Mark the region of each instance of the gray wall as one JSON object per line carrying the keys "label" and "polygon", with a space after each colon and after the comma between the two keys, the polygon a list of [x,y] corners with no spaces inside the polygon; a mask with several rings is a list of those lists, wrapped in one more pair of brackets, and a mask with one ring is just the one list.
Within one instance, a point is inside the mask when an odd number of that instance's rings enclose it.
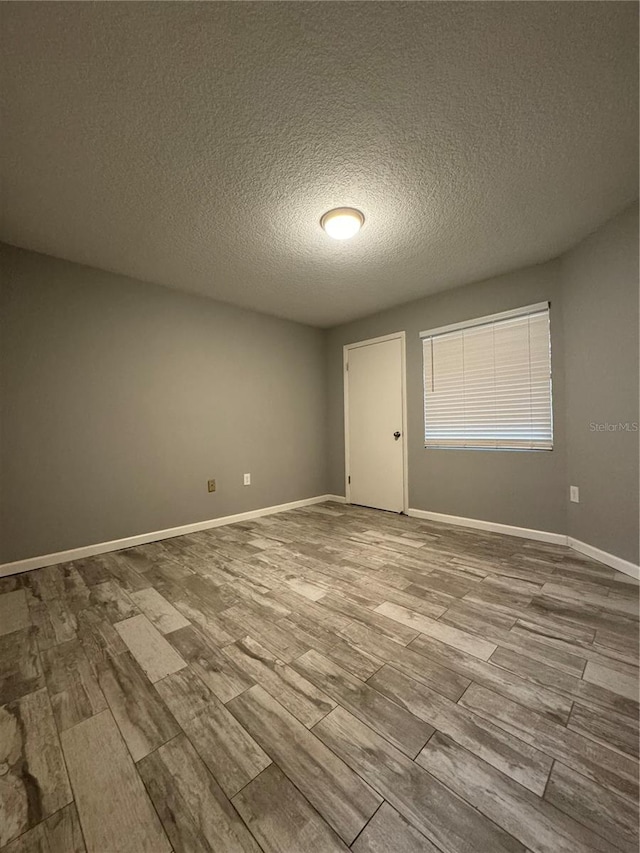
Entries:
{"label": "gray wall", "polygon": [[[326,461],[324,332],[10,247],[2,247],[2,394],[0,563],[324,494]],[[215,476],[219,491],[208,495],[205,481]],[[242,486],[243,472],[252,474],[252,486]]]}
{"label": "gray wall", "polygon": [[[407,376],[409,471],[409,505],[414,508],[561,533],[566,533],[566,451],[564,409],[563,316],[560,283],[560,263],[556,261],[522,270],[501,277],[443,292],[331,330],[328,339],[329,492],[344,495],[344,439],[342,349],[345,344],[403,330],[407,336]],[[551,301],[552,364],[554,397],[554,450],[533,452],[424,449],[423,442],[422,352],[419,331],[538,302]]]}
{"label": "gray wall", "polygon": [[[566,534],[633,562],[638,562],[638,432],[591,430],[590,423],[638,422],[638,209],[635,205],[559,260],[428,297],[325,332],[40,255],[0,246],[3,274],[1,295],[2,431],[0,438],[0,563],[324,494],[344,494],[344,455],[342,345],[404,329],[407,334],[407,358],[410,507]],[[541,301],[550,299],[554,393],[554,449],[551,453],[423,449],[421,330]],[[581,504],[568,503],[568,485],[579,485]],[[208,477],[216,477],[219,491],[210,495],[205,489]],[[253,486],[242,487],[243,472],[251,471]]]}
{"label": "gray wall", "polygon": [[568,535],[638,564],[639,488],[639,432],[615,431],[592,431],[591,424],[638,423],[638,306],[639,284],[638,255],[638,209],[636,205],[600,229],[567,254],[562,261],[563,294],[565,307],[566,377],[566,411],[568,454],[568,482],[580,488],[580,504],[568,504]]}

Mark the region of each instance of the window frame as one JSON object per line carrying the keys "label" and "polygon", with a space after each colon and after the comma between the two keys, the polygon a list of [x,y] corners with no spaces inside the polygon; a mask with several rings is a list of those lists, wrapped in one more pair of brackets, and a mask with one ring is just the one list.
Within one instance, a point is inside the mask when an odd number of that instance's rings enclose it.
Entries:
{"label": "window frame", "polygon": [[[423,392],[422,399],[423,411],[423,442],[425,450],[468,450],[522,452],[552,452],[554,448],[553,370],[552,355],[551,301],[545,301],[510,310],[433,328],[419,333],[422,351],[422,378]],[[547,312],[548,324],[549,367],[549,424],[550,428],[548,446],[526,446],[526,442],[509,444],[499,444],[500,439],[469,439],[465,444],[465,438],[441,439],[441,443],[428,443],[427,428],[427,387],[425,371],[425,340],[467,329],[475,328],[542,313]]]}

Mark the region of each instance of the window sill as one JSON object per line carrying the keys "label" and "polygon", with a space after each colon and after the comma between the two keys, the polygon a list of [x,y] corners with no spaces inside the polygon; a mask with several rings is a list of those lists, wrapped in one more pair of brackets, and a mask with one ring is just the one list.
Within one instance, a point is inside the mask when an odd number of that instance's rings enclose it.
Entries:
{"label": "window sill", "polygon": [[554,448],[537,448],[515,447],[507,447],[503,446],[497,447],[482,446],[462,445],[424,445],[424,450],[438,450],[457,451],[464,450],[498,452],[514,452],[521,453],[526,452],[543,453],[552,452]]}

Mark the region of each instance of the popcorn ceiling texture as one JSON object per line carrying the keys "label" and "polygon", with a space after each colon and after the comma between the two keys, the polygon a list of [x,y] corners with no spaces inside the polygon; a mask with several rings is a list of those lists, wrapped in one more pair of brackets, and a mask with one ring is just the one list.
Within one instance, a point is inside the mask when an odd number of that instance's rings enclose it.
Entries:
{"label": "popcorn ceiling texture", "polygon": [[[2,13],[3,144],[0,160],[4,190],[0,239],[19,246],[319,326],[343,322],[419,296],[544,260],[564,251],[637,196],[637,3],[554,3],[215,3],[4,3]],[[339,205],[354,205],[366,213],[365,229],[350,242],[331,241],[318,226],[322,212]]]}

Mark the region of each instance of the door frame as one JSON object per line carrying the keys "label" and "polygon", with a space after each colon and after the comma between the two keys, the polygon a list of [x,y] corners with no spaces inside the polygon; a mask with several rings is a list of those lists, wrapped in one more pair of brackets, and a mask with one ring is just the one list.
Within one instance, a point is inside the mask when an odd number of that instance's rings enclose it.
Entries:
{"label": "door frame", "polygon": [[346,503],[351,504],[351,489],[349,481],[350,462],[349,443],[349,385],[347,368],[349,352],[353,349],[397,339],[401,341],[401,380],[402,414],[401,435],[403,458],[403,513],[407,514],[409,509],[408,490],[408,450],[407,417],[406,370],[406,331],[399,331],[394,333],[344,345],[343,352],[344,421],[345,465],[345,487]]}

